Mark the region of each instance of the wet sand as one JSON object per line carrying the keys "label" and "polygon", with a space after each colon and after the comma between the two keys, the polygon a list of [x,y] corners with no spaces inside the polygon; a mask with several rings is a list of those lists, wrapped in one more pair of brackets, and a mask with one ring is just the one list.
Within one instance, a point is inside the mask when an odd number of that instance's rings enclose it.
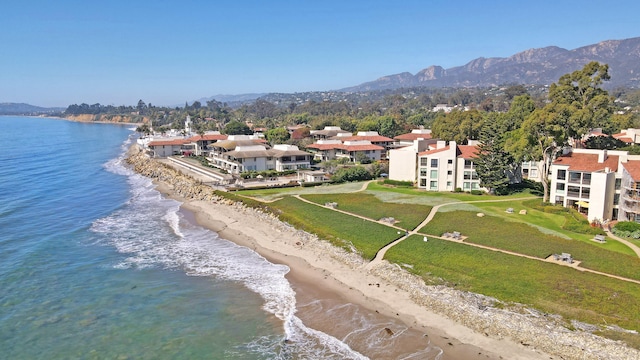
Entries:
{"label": "wet sand", "polygon": [[[274,228],[272,224],[257,217],[252,211],[228,204],[211,202],[187,200],[178,196],[162,183],[156,183],[160,191],[166,195],[182,202],[183,209],[193,213],[197,223],[217,233],[223,238],[254,250],[271,262],[286,265],[291,269],[287,277],[296,292],[298,315],[308,327],[324,332],[341,340],[345,339],[353,349],[373,359],[430,359],[461,360],[492,359],[552,359],[554,358],[505,339],[493,339],[467,328],[412,302],[408,293],[368,272],[362,267],[354,268],[331,255],[331,245],[323,241],[312,241],[300,237],[300,232],[293,229]],[[443,351],[439,356],[433,346]]]}

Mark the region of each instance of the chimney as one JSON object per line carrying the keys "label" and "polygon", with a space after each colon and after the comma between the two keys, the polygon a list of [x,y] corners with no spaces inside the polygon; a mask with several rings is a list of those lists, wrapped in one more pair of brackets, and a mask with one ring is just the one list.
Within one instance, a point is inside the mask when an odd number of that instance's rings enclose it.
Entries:
{"label": "chimney", "polygon": [[606,160],[608,156],[607,155],[607,150],[605,149],[598,153],[598,163],[602,163]]}
{"label": "chimney", "polygon": [[436,149],[440,149],[446,147],[446,141],[442,140],[439,140],[438,142],[437,140],[437,144]]}

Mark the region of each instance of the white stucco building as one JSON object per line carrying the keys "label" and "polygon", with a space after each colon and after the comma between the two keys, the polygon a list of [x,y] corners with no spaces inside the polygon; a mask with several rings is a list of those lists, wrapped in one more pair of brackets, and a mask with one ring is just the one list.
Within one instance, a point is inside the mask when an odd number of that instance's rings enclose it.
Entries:
{"label": "white stucco building", "polygon": [[426,140],[421,138],[412,140],[407,146],[391,150],[388,151],[389,169],[389,179],[399,181],[417,182],[418,160],[418,154],[428,150],[430,145],[435,145],[437,141],[432,139]]}
{"label": "white stucco building", "polygon": [[589,221],[621,220],[626,221],[640,221],[640,155],[630,155],[625,151],[619,151],[587,149],[573,149],[558,157],[552,164],[551,169],[550,202],[568,207],[574,208],[586,215]]}
{"label": "white stucco building", "polygon": [[475,169],[474,159],[477,155],[478,150],[476,145],[457,145],[454,141],[450,141],[447,145],[445,141],[438,141],[435,148],[418,154],[418,188],[422,188],[430,191],[454,191],[457,187],[464,191],[479,190],[487,190],[480,187],[480,180]]}

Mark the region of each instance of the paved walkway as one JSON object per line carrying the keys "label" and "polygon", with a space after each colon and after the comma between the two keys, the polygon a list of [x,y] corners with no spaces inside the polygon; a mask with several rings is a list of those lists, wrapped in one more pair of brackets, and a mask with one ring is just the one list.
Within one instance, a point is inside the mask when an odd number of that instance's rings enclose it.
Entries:
{"label": "paved walkway", "polygon": [[635,252],[638,257],[640,257],[640,248],[631,242],[625,239],[615,236],[610,230],[606,229],[605,230],[608,236],[624,244],[630,248]]}
{"label": "paved walkway", "polygon": [[[389,249],[408,237],[414,234],[421,234],[417,232],[433,219],[436,214],[441,207],[451,205],[471,203],[494,202],[502,202],[533,199],[538,197],[526,197],[524,198],[514,198],[495,200],[459,201],[441,204],[434,206],[428,215],[418,226],[411,230],[404,236],[396,240],[379,250],[375,258],[367,265],[367,269],[373,267],[380,263]],[[440,237],[431,235],[429,236],[451,241],[462,242],[462,240],[457,240],[450,238]],[[495,248],[488,248],[497,251],[511,253],[510,252]],[[475,244],[466,243],[464,244],[475,246]],[[516,255],[521,255],[523,254],[512,253]],[[485,247],[480,245],[477,247]],[[525,257],[529,256],[523,255]]]}

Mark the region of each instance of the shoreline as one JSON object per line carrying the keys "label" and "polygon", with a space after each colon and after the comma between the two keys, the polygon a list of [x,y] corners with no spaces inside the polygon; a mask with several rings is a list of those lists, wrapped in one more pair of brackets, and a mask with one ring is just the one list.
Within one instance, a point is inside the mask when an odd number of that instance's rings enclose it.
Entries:
{"label": "shoreline", "polygon": [[[222,238],[254,250],[270,262],[287,265],[291,270],[286,276],[296,291],[296,297],[299,301],[299,291],[304,293],[306,288],[311,287],[331,299],[354,304],[391,319],[397,319],[413,330],[424,333],[429,342],[445,351],[440,360],[495,360],[507,358],[528,360],[547,359],[555,359],[553,357],[504,339],[493,339],[473,331],[445,317],[417,305],[409,300],[410,295],[385,279],[354,267],[362,264],[347,264],[331,257],[327,250],[333,246],[321,240],[300,238],[301,233],[293,228],[277,229],[265,219],[256,219],[253,211],[239,206],[187,199],[173,192],[170,186],[162,182],[154,181],[157,190],[166,196],[181,202],[181,208],[191,212],[198,224],[217,233]],[[330,334],[330,328],[317,328],[319,330]],[[253,219],[252,227],[248,229],[245,224]],[[322,247],[320,252],[316,251],[316,246]]]}
{"label": "shoreline", "polygon": [[161,193],[182,203],[181,207],[192,213],[199,224],[216,232],[223,238],[254,250],[271,262],[288,265],[291,272],[286,276],[296,291],[305,292],[305,288],[322,289],[323,293],[366,308],[392,319],[401,321],[408,327],[427,334],[430,341],[445,352],[439,359],[449,360],[478,359],[631,359],[640,358],[640,352],[627,347],[621,342],[603,338],[584,331],[567,329],[561,318],[523,307],[519,309],[501,309],[491,306],[493,299],[477,294],[460,291],[443,286],[425,285],[423,281],[385,260],[368,270],[364,268],[367,262],[357,255],[342,250],[312,235],[296,229],[282,222],[274,216],[215,195],[211,188],[194,179],[189,172],[148,158],[141,154],[137,146],[132,146],[128,161],[137,172],[152,179]]}

